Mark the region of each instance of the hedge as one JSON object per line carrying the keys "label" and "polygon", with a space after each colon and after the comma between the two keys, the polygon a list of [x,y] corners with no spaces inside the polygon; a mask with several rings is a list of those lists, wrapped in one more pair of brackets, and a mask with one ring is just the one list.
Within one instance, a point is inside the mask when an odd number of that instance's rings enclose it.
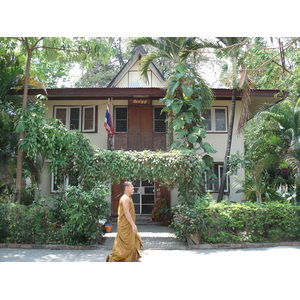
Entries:
{"label": "hedge", "polygon": [[83,191],[81,187],[70,187],[64,197],[59,199],[49,198],[43,199],[38,203],[34,203],[28,206],[22,204],[6,203],[0,203],[0,243],[46,244],[57,244],[80,245],[93,244],[101,241],[103,231],[99,224],[99,219],[106,218],[109,214],[109,206],[105,198],[109,188],[99,185],[90,191]]}
{"label": "hedge", "polygon": [[174,216],[172,224],[174,226],[176,236],[181,239],[184,243],[187,243],[187,235],[194,233],[200,233],[200,243],[234,243],[294,241],[300,239],[300,219],[299,214],[300,210],[300,206],[276,202],[272,202],[261,204],[247,202],[243,204],[237,203],[228,204],[224,202],[219,203],[211,202],[208,204],[202,204],[191,207],[183,205],[179,205],[173,208]]}

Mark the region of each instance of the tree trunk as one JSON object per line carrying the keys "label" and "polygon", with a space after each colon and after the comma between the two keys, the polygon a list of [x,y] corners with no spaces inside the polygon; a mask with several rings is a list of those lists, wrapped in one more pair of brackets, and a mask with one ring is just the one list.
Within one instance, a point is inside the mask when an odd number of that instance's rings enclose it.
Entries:
{"label": "tree trunk", "polygon": [[221,180],[218,197],[217,202],[221,202],[223,200],[225,185],[226,181],[226,177],[228,160],[231,150],[232,139],[235,113],[236,99],[236,94],[237,90],[234,88],[232,91],[232,100],[230,118],[228,133],[227,145],[225,154],[223,170],[221,178]]}
{"label": "tree trunk", "polygon": [[[22,173],[22,160],[23,162],[22,156],[23,152],[20,148],[21,143],[24,138],[25,134],[26,133],[22,132],[19,135],[18,146],[17,161],[17,165],[16,184],[14,202],[16,202],[20,203],[21,197]],[[28,46],[27,49],[28,53],[27,60],[25,77],[23,94],[22,109],[26,109],[27,104],[28,90],[29,80],[30,68],[31,60],[33,49]]]}

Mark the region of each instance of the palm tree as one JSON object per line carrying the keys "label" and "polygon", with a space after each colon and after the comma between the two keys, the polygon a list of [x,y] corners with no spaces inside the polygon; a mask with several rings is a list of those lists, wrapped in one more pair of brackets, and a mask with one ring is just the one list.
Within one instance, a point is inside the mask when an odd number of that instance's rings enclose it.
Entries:
{"label": "palm tree", "polygon": [[[155,38],[149,37],[141,37],[130,40],[130,44],[134,49],[141,46],[150,46],[150,52],[142,58],[140,68],[141,74],[148,82],[148,73],[147,71],[151,63],[158,60],[163,59],[167,60],[168,64],[168,70],[174,70],[176,66],[180,64],[184,65],[192,54],[198,55],[197,50],[203,46],[197,42],[197,37],[159,37]],[[168,125],[167,140],[167,148],[170,148],[173,142],[173,131]],[[198,74],[196,79],[202,81],[201,85],[202,85],[203,90],[209,89],[204,81],[203,81]],[[168,116],[169,124],[172,117],[170,112]],[[192,68],[189,68],[191,72]],[[169,75],[171,76],[171,72]]]}
{"label": "palm tree", "polygon": [[151,50],[147,55],[142,58],[141,65],[141,75],[148,81],[147,71],[151,63],[162,58],[167,60],[170,64],[169,69],[173,69],[174,66],[180,63],[186,62],[188,58],[192,54],[197,54],[197,50],[203,46],[197,42],[197,37],[159,37],[155,38],[149,37],[140,37],[140,38],[131,39],[130,43],[133,48],[136,48],[140,46],[149,46]]}
{"label": "palm tree", "polygon": [[261,115],[265,116],[276,121],[281,131],[281,135],[285,145],[286,150],[282,154],[282,159],[288,162],[293,169],[295,175],[296,197],[296,201],[300,203],[300,98],[296,101],[284,101],[280,110],[273,111],[272,110],[262,112]]}

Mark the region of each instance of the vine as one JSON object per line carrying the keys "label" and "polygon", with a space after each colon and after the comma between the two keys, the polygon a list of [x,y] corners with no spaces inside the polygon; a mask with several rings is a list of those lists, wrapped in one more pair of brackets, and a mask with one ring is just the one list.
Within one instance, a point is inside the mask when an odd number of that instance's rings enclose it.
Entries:
{"label": "vine", "polygon": [[172,150],[169,152],[144,150],[140,152],[136,151],[114,151],[99,149],[91,145],[90,140],[83,134],[77,131],[67,131],[58,119],[45,119],[45,106],[39,101],[28,106],[27,110],[22,110],[18,111],[18,121],[16,127],[16,131],[25,130],[26,134],[21,146],[26,156],[34,160],[41,156],[45,159],[50,160],[49,171],[55,174],[76,174],[78,180],[78,184],[88,191],[94,188],[99,182],[106,184],[119,183],[124,179],[132,181],[138,179],[153,181],[154,180],[159,180],[161,185],[171,188],[178,187],[180,201],[188,203],[193,203],[196,198],[204,194],[204,173],[209,170],[212,164],[212,158],[208,155],[202,157],[193,150],[188,149]]}

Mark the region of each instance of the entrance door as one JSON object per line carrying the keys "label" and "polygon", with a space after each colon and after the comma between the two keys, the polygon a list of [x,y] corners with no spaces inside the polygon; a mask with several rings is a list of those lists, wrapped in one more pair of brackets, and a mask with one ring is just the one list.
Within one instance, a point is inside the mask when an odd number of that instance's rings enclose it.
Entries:
{"label": "entrance door", "polygon": [[[150,182],[141,180],[137,180],[133,182],[134,188],[134,195],[132,196],[135,208],[136,214],[139,215],[145,214],[146,215],[150,215],[154,207],[155,191],[161,191],[161,197],[167,199],[167,205],[170,206],[170,193],[166,187],[159,185],[159,182],[155,182],[155,187],[152,182]],[[112,216],[117,216],[118,208],[119,204],[119,200],[123,193],[122,188],[122,183],[118,184],[112,184],[112,197],[111,199],[112,203],[111,210],[112,208]]]}
{"label": "entrance door", "polygon": [[136,180],[138,181],[133,182],[134,188],[134,194],[132,197],[134,204],[136,215],[151,215],[151,213],[154,207],[155,191],[155,187],[153,182],[144,181],[140,180]]}
{"label": "entrance door", "polygon": [[153,112],[152,107],[129,106],[128,121],[128,141],[127,150],[131,150],[142,151],[146,149],[149,150],[153,150]]}

